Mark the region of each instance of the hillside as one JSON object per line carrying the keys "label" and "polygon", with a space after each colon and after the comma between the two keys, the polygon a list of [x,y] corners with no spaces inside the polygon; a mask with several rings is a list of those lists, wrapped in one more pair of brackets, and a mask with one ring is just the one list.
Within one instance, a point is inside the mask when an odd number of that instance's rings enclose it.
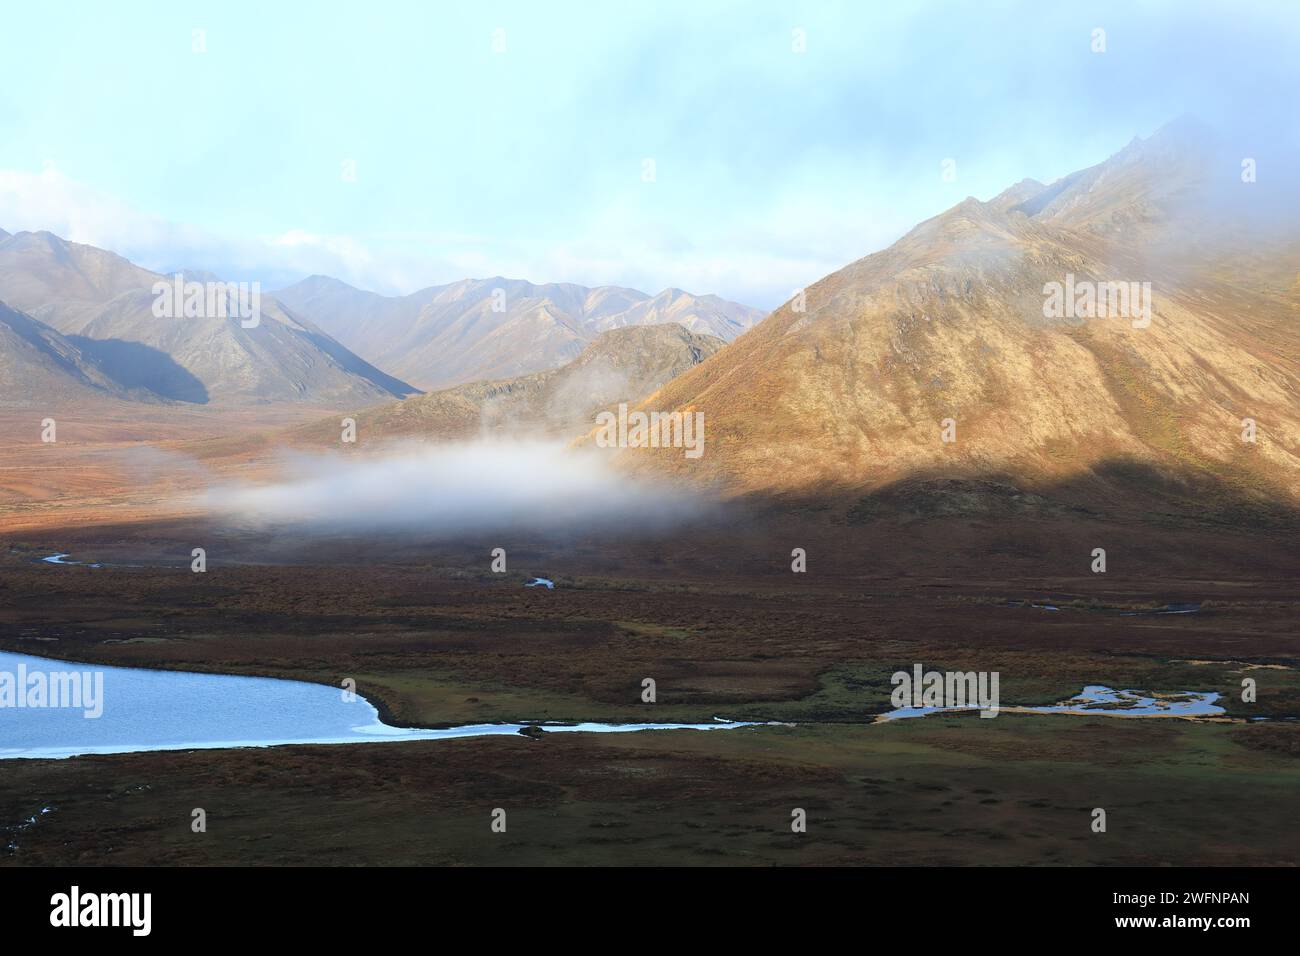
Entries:
{"label": "hillside", "polygon": [[76,399],[126,398],[125,389],[101,368],[95,359],[57,331],[0,302],[0,405],[50,409],[53,403]]}
{"label": "hillside", "polygon": [[[632,402],[649,395],[679,374],[702,363],[726,345],[720,338],[693,333],[676,324],[625,327],[602,333],[573,360],[558,369],[507,379],[475,382],[414,397],[356,413],[359,435],[366,441],[391,438],[454,439],[489,434],[536,438],[580,436],[589,428],[597,412],[621,402]],[[300,430],[314,441],[338,442],[338,421],[333,419]]]}
{"label": "hillside", "polygon": [[268,295],[262,294],[260,324],[246,329],[236,317],[155,317],[152,286],[163,278],[103,249],[65,241],[47,232],[20,233],[0,238],[0,299],[57,331],[124,389],[150,399],[200,404],[299,401],[320,403],[373,404],[414,393],[409,385],[375,368]]}
{"label": "hillside", "polygon": [[[717,483],[734,493],[860,493],[914,478],[997,475],[1021,486],[1050,484],[1138,463],[1176,481],[1194,473],[1262,506],[1300,491],[1300,243],[1296,225],[1267,213],[1271,198],[1233,202],[1238,164],[1224,164],[1194,126],[1175,123],[1097,166],[1047,186],[1026,180],[986,203],[972,198],[919,225],[890,248],[857,261],[807,288],[804,312],[790,301],[710,363],[686,371],[644,407],[705,412],[707,453],[694,463],[671,451],[637,450],[622,454],[624,465]],[[1137,316],[1047,315],[1050,285],[1120,282],[1150,282],[1150,323]],[[1242,442],[1244,418],[1257,422],[1257,441]],[[955,442],[942,441],[943,420],[955,421]]]}

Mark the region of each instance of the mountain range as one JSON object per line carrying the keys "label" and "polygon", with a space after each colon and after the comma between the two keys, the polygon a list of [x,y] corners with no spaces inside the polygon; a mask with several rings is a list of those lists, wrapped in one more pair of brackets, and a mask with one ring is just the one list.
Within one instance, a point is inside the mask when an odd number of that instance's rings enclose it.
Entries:
{"label": "mountain range", "polygon": [[[409,369],[409,379],[434,388],[552,370],[572,360],[607,330],[674,322],[701,334],[730,340],[751,326],[762,313],[712,296],[695,296],[672,288],[652,297],[633,289],[533,283],[506,279],[466,280],[400,297],[384,297],[317,275],[275,294],[260,294],[260,323],[249,329],[233,317],[160,318],[154,314],[154,283],[172,280],[140,267],[114,253],[43,232],[0,232],[0,301],[5,307],[0,403],[43,401],[49,396],[107,396],[138,401],[227,404],[301,402],[358,409],[415,394],[419,390],[389,372]],[[202,271],[185,273],[185,281],[217,282],[219,277]]]}
{"label": "mountain range", "polygon": [[[366,362],[269,295],[261,295],[259,325],[246,329],[237,318],[203,317],[158,318],[154,313],[154,283],[168,280],[108,251],[64,240],[48,232],[21,232],[0,237],[0,299],[9,311],[11,329],[23,326],[28,344],[37,335],[55,351],[69,356],[74,349],[80,364],[57,391],[92,390],[117,397],[202,404],[292,401],[359,404],[380,402],[415,393],[415,389]],[[0,399],[8,402],[42,398],[37,385],[67,366],[44,363],[24,371],[26,351],[6,352],[9,374],[0,385]],[[203,274],[186,278],[209,282],[213,277]],[[14,312],[26,314],[22,322],[11,319]]]}
{"label": "mountain range", "polygon": [[359,355],[424,389],[436,389],[479,380],[510,377],[554,368],[574,358],[602,332],[627,326],[676,323],[691,331],[731,341],[764,316],[761,311],[710,295],[696,296],[678,289],[667,289],[653,297],[633,289],[610,286],[593,288],[570,284],[539,284],[499,277],[434,286],[402,297],[388,297],[356,289],[336,279],[315,275],[276,293],[277,298],[313,321]]}
{"label": "mountain range", "polygon": [[[1020,501],[1020,489],[1070,482],[1106,488],[1115,501],[1117,476],[1155,483],[1200,506],[1220,491],[1238,507],[1267,510],[1282,499],[1300,501],[1300,226],[1291,214],[1295,195],[1243,176],[1241,159],[1194,122],[1179,120],[1097,164],[1047,184],[1025,179],[985,202],[971,197],[915,227],[896,243],[822,278],[746,332],[758,313],[714,297],[493,279],[467,280],[401,297],[382,297],[318,275],[263,299],[263,323],[251,330],[232,320],[158,320],[150,310],[155,275],[113,254],[42,233],[0,234],[0,400],[13,402],[48,393],[198,402],[306,400],[357,410],[362,435],[450,437],[518,428],[579,437],[591,430],[595,412],[626,400],[646,410],[704,413],[706,442],[704,457],[687,460],[678,449],[626,449],[619,458],[628,470],[689,477],[742,494],[890,496],[978,508],[989,494]],[[436,390],[423,396],[375,365]]]}

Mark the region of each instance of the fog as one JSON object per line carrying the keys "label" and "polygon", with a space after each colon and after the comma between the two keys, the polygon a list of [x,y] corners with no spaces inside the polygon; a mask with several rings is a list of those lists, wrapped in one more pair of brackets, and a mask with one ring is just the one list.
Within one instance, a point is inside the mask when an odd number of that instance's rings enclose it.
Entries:
{"label": "fog", "polygon": [[286,528],[306,532],[368,532],[454,533],[522,527],[543,530],[584,531],[601,529],[662,530],[700,515],[706,506],[702,498],[680,488],[631,478],[614,470],[603,453],[556,443],[480,440],[454,444],[389,446],[381,456],[292,454],[283,457],[278,480],[264,484],[228,483],[214,486],[202,497],[208,511],[234,525],[255,528]]}

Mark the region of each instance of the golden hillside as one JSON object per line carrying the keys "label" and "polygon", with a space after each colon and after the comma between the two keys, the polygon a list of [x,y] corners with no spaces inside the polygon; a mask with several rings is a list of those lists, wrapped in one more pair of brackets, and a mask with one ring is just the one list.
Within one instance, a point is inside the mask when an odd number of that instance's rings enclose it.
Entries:
{"label": "golden hillside", "polygon": [[[1251,188],[1220,174],[1211,156],[1198,152],[1198,129],[1175,124],[1096,166],[1047,187],[1027,180],[986,203],[971,199],[920,225],[890,248],[853,263],[806,289],[804,305],[793,299],[711,361],[682,374],[644,404],[644,409],[704,411],[708,449],[701,459],[689,462],[676,449],[636,449],[620,455],[627,467],[718,483],[729,492],[813,493],[867,490],[917,475],[1010,475],[1028,484],[1057,482],[1109,463],[1135,461],[1173,473],[1196,472],[1228,482],[1244,495],[1265,498],[1300,493],[1300,300],[1295,289],[1300,243],[1249,205],[1231,203],[1231,189]],[[1050,282],[1075,287],[1137,282],[1126,315],[1045,315]],[[1140,317],[1143,283],[1149,283],[1150,323]],[[1241,440],[1246,417],[1258,423],[1255,443]],[[955,441],[943,442],[943,421],[955,422]]]}

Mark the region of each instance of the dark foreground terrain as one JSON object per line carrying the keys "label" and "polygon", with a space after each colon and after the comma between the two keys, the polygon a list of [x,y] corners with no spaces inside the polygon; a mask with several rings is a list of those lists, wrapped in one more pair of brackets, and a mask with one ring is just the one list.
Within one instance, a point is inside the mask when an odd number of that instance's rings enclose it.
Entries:
{"label": "dark foreground terrain", "polygon": [[[52,806],[33,826],[11,830],[7,862],[17,864],[762,864],[1138,864],[1295,865],[1300,844],[1293,826],[1300,736],[1286,729],[1094,718],[1004,716],[993,720],[936,718],[881,727],[805,727],[699,733],[672,731],[600,736],[555,735],[539,740],[500,738],[374,745],[176,753],[13,762],[5,768],[0,810],[14,824]],[[188,823],[196,806],[208,814],[208,833],[193,834]],[[1107,808],[1108,833],[1090,832],[1091,809]],[[791,833],[791,810],[807,809],[807,833]],[[490,832],[493,809],[507,811],[507,832]]]}
{"label": "dark foreground terrain", "polygon": [[[963,518],[846,522],[796,515],[788,520],[726,517],[690,535],[585,540],[375,541],[222,533],[195,523],[39,531],[5,542],[0,564],[0,647],[75,661],[291,677],[336,685],[349,676],[391,723],[421,725],[530,720],[705,721],[715,717],[782,720],[794,725],[705,732],[671,731],[162,753],[0,763],[0,860],[6,863],[863,864],[1296,864],[1300,858],[1295,802],[1300,776],[1300,694],[1295,549],[1287,533],[1145,526],[1101,519],[1028,522]],[[1056,703],[1090,683],[1163,692],[1220,691],[1225,719],[1001,715],[934,717],[873,725],[888,703],[890,673],[913,666],[1000,672],[1002,705]],[[50,566],[36,560],[57,550],[108,567]],[[490,574],[487,554],[498,542],[509,549],[509,572]],[[1090,548],[1108,546],[1108,573],[1089,573]],[[208,547],[209,571],[189,572],[190,546]],[[807,547],[809,572],[791,574],[789,551]],[[554,578],[556,591],[522,587],[534,573]],[[1157,614],[1168,603],[1199,603],[1193,614]],[[642,678],[656,679],[658,702],[640,701]],[[1241,701],[1242,678],[1257,680],[1258,702]],[[190,832],[193,809],[207,811],[207,833]],[[807,833],[791,832],[793,809],[807,810]],[[506,810],[507,832],[491,832],[493,809]],[[1096,807],[1107,810],[1107,832],[1090,829]]]}

